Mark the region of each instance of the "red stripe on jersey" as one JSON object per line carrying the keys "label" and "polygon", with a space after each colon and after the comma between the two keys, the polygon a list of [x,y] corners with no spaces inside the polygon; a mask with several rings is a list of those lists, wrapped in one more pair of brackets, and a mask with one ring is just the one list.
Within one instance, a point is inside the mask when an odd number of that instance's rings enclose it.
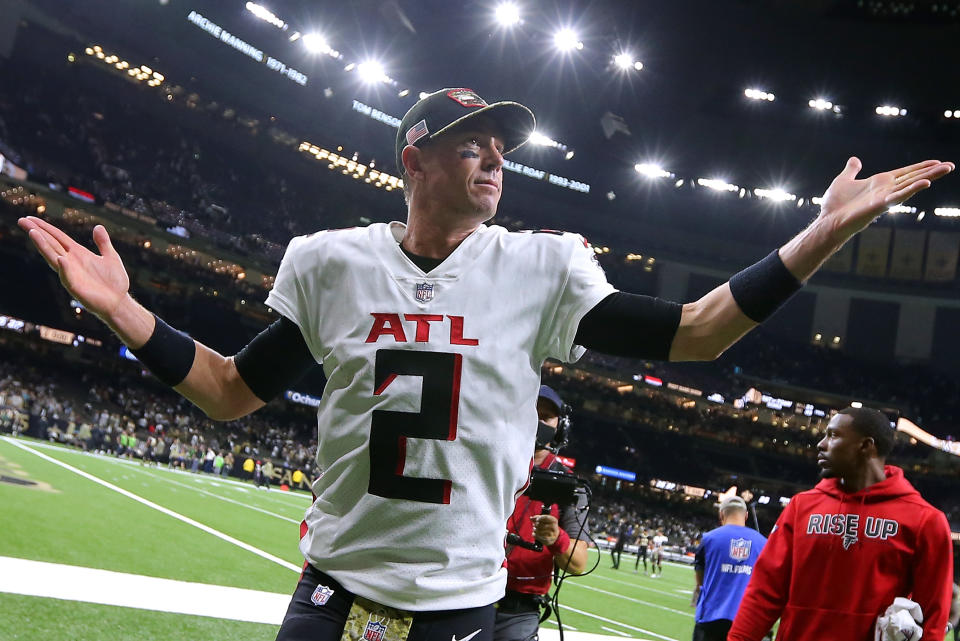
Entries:
{"label": "red stripe on jersey", "polygon": [[452,486],[452,482],[449,480],[444,480],[443,500],[443,504],[450,504],[450,498]]}
{"label": "red stripe on jersey", "polygon": [[390,374],[381,384],[374,392],[375,395],[380,395],[393,381],[397,376],[397,374]]}
{"label": "red stripe on jersey", "polygon": [[397,464],[395,472],[398,475],[402,475],[405,467],[406,445],[407,440],[405,436],[400,436],[398,439],[398,455]]}
{"label": "red stripe on jersey", "polygon": [[458,413],[460,396],[461,375],[462,361],[462,355],[455,353],[455,359],[451,391],[451,406],[448,437],[447,440],[451,441],[456,438],[457,430]]}
{"label": "red stripe on jersey", "polygon": [[[300,524],[300,537],[301,541],[306,535],[308,530],[308,526],[304,518]],[[305,560],[301,571],[300,578],[301,579],[303,578],[303,574],[307,567],[308,567],[309,563]],[[311,489],[312,502],[315,502],[317,497]]]}

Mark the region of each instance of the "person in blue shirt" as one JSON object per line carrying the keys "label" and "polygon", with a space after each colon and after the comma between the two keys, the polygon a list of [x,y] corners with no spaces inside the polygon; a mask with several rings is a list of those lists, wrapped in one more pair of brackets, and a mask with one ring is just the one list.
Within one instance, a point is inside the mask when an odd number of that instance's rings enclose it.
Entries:
{"label": "person in blue shirt", "polygon": [[724,499],[719,506],[720,527],[705,534],[695,556],[696,587],[691,604],[696,607],[693,641],[725,641],[752,573],[753,567],[766,542],[766,538],[754,529],[746,527],[747,505],[742,497],[731,496]]}

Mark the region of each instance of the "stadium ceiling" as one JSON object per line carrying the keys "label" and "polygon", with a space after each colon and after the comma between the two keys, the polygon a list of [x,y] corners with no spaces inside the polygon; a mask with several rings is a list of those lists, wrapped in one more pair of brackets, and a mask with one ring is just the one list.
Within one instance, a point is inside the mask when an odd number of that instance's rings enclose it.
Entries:
{"label": "stadium ceiling", "polygon": [[[469,86],[488,99],[512,98],[528,104],[537,115],[541,131],[563,147],[529,146],[512,159],[601,186],[605,173],[636,177],[635,164],[652,163],[690,175],[722,175],[739,184],[782,185],[795,194],[822,187],[852,153],[862,157],[867,172],[929,157],[954,158],[960,137],[960,120],[951,116],[960,106],[960,88],[943,70],[955,56],[960,34],[956,2],[859,2],[852,0],[773,2],[694,0],[647,2],[577,2],[518,0],[505,25],[500,0],[357,0],[349,2],[260,1],[256,12],[243,0],[29,0],[25,4],[65,29],[131,57],[153,62],[169,79],[221,100],[264,110],[308,136],[334,144],[354,137],[354,128],[371,126],[350,109],[353,99],[398,118],[422,91],[447,86]],[[285,78],[187,19],[193,12],[307,77],[306,83]],[[392,128],[374,130],[384,139],[370,152],[390,158]],[[960,204],[960,185],[943,185],[937,201]],[[385,81],[362,82],[376,60],[382,67],[375,74]],[[559,52],[557,34],[566,28],[567,51]],[[747,88],[769,93],[776,99],[753,99]],[[894,105],[896,118],[879,110]],[[831,109],[811,109],[817,100]]]}

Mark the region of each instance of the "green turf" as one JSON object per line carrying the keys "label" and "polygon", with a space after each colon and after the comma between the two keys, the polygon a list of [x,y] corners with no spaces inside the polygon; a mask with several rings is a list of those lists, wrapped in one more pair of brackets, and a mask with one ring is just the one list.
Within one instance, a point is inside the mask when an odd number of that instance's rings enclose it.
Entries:
{"label": "green turf", "polygon": [[[53,492],[0,483],[0,504],[7,529],[0,538],[0,556],[10,556],[166,578],[286,593],[293,592],[296,573],[140,503],[0,440],[0,470],[14,466],[33,480],[48,483]],[[299,521],[309,503],[309,495],[257,490],[252,486],[201,474],[177,473],[103,456],[88,455],[69,448],[51,448],[27,438],[18,442],[296,565],[303,563],[297,547]],[[635,638],[688,640],[693,628],[693,609],[688,606],[694,578],[690,568],[666,563],[663,577],[652,578],[634,573],[632,556],[624,555],[620,570],[611,569],[609,553],[602,551],[596,571],[589,576],[567,579],[561,592],[562,623],[580,631],[616,636],[616,632]],[[64,601],[0,594],[0,639],[51,640],[95,639],[104,641],[162,638],[170,641],[229,638],[273,639],[275,627]],[[591,551],[591,563],[599,556]]]}

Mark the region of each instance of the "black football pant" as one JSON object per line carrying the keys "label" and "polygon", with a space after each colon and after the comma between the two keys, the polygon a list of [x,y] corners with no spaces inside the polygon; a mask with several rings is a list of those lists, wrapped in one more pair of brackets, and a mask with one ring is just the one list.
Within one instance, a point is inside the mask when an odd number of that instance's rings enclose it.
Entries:
{"label": "black football pant", "polygon": [[693,634],[693,641],[726,641],[728,633],[732,625],[732,620],[726,619],[718,619],[708,622],[696,623]]}
{"label": "black football pant", "polygon": [[[292,597],[276,641],[339,641],[355,597],[332,578],[308,564]],[[492,604],[482,607],[456,610],[413,613],[413,623],[407,641],[447,641],[465,639],[472,641],[492,641],[496,609]],[[311,598],[320,584],[332,589],[333,593],[323,605],[315,605]]]}

